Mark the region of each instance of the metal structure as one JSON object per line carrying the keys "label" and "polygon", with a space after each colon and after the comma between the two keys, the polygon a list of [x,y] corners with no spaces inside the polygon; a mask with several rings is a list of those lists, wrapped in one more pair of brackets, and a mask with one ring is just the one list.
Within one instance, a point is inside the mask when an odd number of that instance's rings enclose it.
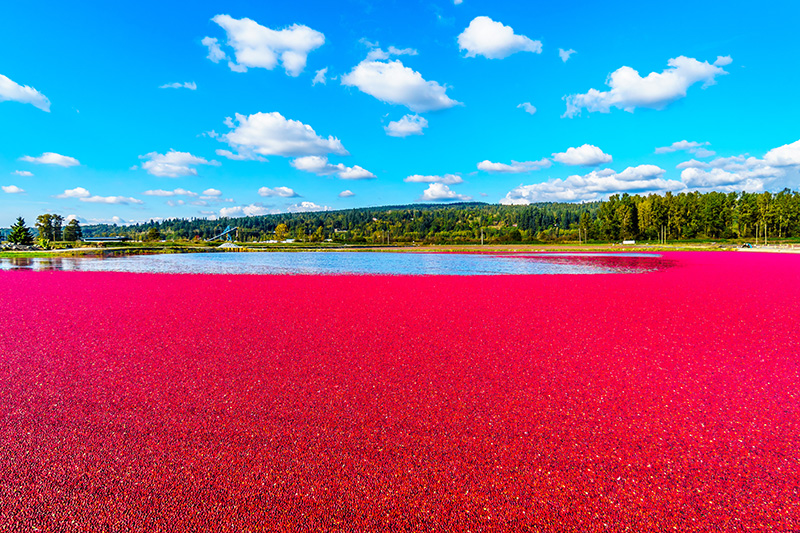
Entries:
{"label": "metal structure", "polygon": [[233,227],[227,226],[225,230],[219,234],[207,240],[212,241],[221,240],[224,236],[228,242],[232,241],[232,234],[234,231],[238,231],[239,227]]}

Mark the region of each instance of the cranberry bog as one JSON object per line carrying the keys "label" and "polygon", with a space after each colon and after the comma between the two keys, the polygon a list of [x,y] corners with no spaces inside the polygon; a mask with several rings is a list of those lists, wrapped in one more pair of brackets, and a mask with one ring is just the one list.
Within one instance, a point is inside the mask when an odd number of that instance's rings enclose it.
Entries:
{"label": "cranberry bog", "polygon": [[465,531],[791,531],[800,527],[800,254],[664,253],[668,268],[637,274],[509,276],[267,276],[3,271],[0,281],[0,531],[290,531],[307,530],[375,531],[432,530]]}

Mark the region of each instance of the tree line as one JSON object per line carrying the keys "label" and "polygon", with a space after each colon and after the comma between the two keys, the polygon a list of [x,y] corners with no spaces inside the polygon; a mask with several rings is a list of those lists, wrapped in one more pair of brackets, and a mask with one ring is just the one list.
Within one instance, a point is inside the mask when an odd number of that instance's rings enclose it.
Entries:
{"label": "tree line", "polygon": [[251,242],[293,239],[300,242],[384,243],[423,244],[597,241],[608,242],[635,240],[656,242],[699,239],[720,240],[752,240],[800,238],[800,193],[786,189],[777,193],[722,192],[636,195],[613,195],[604,201],[578,204],[570,203],[540,203],[522,206],[494,205],[474,202],[442,205],[419,204],[233,218],[205,219],[172,219],[125,226],[109,225],[92,225],[81,228],[75,219],[62,229],[63,220],[57,215],[41,215],[36,225],[41,240],[71,240],[75,237],[124,236],[137,240],[207,240],[219,235],[229,227],[238,227],[236,239],[243,242]]}
{"label": "tree line", "polygon": [[[73,242],[80,241],[83,237],[82,227],[77,219],[71,219],[66,226],[63,225],[64,219],[60,214],[47,214],[38,215],[35,226],[38,233],[38,240],[40,245],[46,247],[53,242]],[[7,240],[14,244],[30,245],[34,243],[35,239],[34,235],[22,217],[18,217],[15,223],[11,226]]]}

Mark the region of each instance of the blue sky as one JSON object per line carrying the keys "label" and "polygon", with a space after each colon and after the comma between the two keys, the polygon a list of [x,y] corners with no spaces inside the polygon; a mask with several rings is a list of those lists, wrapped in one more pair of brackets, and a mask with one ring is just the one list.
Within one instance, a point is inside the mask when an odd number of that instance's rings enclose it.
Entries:
{"label": "blue sky", "polygon": [[83,222],[134,222],[160,218],[232,216],[434,201],[474,200],[495,203],[596,200],[617,192],[781,190],[800,187],[800,113],[796,95],[800,80],[796,34],[800,5],[792,1],[632,3],[572,2],[568,4],[494,1],[298,2],[139,2],[127,5],[104,2],[15,2],[5,6],[0,31],[0,225],[7,226],[20,214],[30,222],[45,211],[79,218]]}

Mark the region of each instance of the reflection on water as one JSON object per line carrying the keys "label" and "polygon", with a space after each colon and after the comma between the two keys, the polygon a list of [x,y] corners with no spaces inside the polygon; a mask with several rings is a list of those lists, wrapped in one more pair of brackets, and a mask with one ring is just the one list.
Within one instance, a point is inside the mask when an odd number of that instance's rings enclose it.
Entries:
{"label": "reflection on water", "polygon": [[104,271],[150,273],[258,274],[378,274],[401,275],[486,275],[571,274],[636,273],[658,270],[670,265],[659,254],[547,253],[493,254],[349,252],[263,252],[259,253],[204,253],[148,255],[104,257],[0,258],[0,270],[24,269],[29,270]]}

